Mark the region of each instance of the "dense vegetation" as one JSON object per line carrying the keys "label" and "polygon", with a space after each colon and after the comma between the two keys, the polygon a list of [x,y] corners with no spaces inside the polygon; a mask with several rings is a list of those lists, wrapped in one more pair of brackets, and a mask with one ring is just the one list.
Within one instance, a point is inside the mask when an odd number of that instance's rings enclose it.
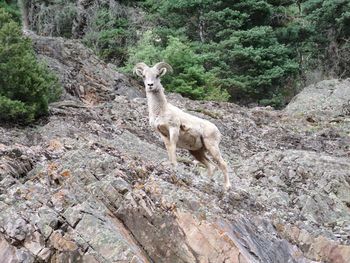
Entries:
{"label": "dense vegetation", "polygon": [[16,122],[24,124],[30,123],[38,117],[44,115],[48,112],[48,103],[59,96],[60,88],[57,79],[48,71],[46,67],[37,62],[31,43],[28,39],[23,36],[19,25],[11,16],[18,19],[17,13],[7,5],[7,10],[15,12],[7,13],[5,9],[0,7],[0,121],[12,122]]}
{"label": "dense vegetation", "polygon": [[133,65],[140,60],[152,64],[160,60],[168,61],[174,68],[174,75],[165,77],[164,84],[168,90],[177,92],[194,99],[230,100],[244,104],[254,103],[281,107],[301,88],[308,83],[331,77],[350,77],[350,67],[348,62],[350,58],[350,0],[221,0],[217,1],[207,0],[103,0],[85,1],[63,0],[22,0],[23,5],[26,9],[27,21],[31,21],[30,28],[41,34],[74,38],[80,38],[102,58],[117,65],[123,70],[130,73]]}
{"label": "dense vegetation", "polygon": [[148,0],[146,4],[154,15],[157,25],[163,25],[153,30],[161,39],[160,43],[167,47],[169,35],[180,35],[202,59],[202,63],[205,69],[216,77],[214,84],[228,91],[233,101],[250,102],[256,102],[264,104],[272,104],[279,106],[286,94],[287,88],[293,88],[291,80],[295,78],[298,72],[298,63],[294,60],[293,53],[286,45],[280,43],[271,21],[277,10],[274,6],[266,1],[211,1],[207,0],[199,1],[194,0],[186,1],[162,1]]}
{"label": "dense vegetation", "polygon": [[17,2],[15,1],[0,1],[0,8],[3,9],[4,9],[4,11],[10,15],[11,19],[15,20],[16,22],[20,22],[20,16],[21,18],[19,7],[18,9]]}
{"label": "dense vegetation", "polygon": [[325,1],[317,0],[310,0],[304,2],[304,12],[310,27],[310,32],[312,32],[306,42],[309,46],[310,54],[321,67],[323,71],[327,72],[332,76],[343,78],[350,77],[350,0],[329,0]]}

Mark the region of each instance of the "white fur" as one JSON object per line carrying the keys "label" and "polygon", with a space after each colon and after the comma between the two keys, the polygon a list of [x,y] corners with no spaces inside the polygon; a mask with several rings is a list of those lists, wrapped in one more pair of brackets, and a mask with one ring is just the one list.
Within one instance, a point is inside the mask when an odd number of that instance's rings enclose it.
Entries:
{"label": "white fur", "polygon": [[148,105],[150,125],[159,133],[165,144],[170,161],[175,167],[177,163],[176,158],[176,147],[187,149],[195,158],[206,166],[208,170],[208,175],[212,176],[215,166],[208,158],[206,153],[209,153],[216,162],[223,173],[225,178],[225,189],[229,189],[231,185],[228,177],[227,166],[221,155],[219,148],[219,144],[221,139],[221,135],[217,127],[212,123],[207,120],[188,114],[172,104],[168,103],[164,93],[164,89],[160,82],[160,77],[164,75],[167,71],[173,70],[169,65],[163,62],[160,62],[152,67],[148,67],[145,63],[138,63],[134,69],[134,73],[143,78],[146,90]]}

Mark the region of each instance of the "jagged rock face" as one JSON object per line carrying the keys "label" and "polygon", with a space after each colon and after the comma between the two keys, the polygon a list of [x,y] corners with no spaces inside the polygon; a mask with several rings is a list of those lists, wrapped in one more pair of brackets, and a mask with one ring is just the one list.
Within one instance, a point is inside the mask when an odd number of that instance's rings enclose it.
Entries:
{"label": "jagged rock face", "polygon": [[89,49],[76,40],[68,40],[61,38],[45,37],[41,37],[29,32],[29,36],[32,40],[38,56],[41,59],[56,73],[64,87],[64,93],[63,98],[68,99],[78,98],[89,104],[96,104],[103,101],[110,101],[117,95],[124,95],[131,99],[145,96],[139,86],[135,81],[116,71],[115,65],[105,63],[101,60]]}
{"label": "jagged rock face", "polygon": [[294,114],[302,114],[310,116],[323,117],[327,118],[331,117],[344,116],[350,116],[350,95],[349,91],[350,87],[350,78],[345,80],[325,80],[309,86],[304,89],[296,96],[286,108],[286,112]]}
{"label": "jagged rock face", "polygon": [[[233,188],[228,192],[223,192],[223,177],[218,171],[212,179],[207,177],[203,167],[196,165],[185,151],[178,150],[179,167],[175,170],[162,164],[167,157],[165,149],[157,135],[149,128],[146,98],[131,99],[114,94],[113,82],[105,81],[105,89],[92,89],[97,100],[92,105],[84,99],[64,100],[51,105],[49,118],[31,127],[21,128],[0,126],[0,243],[0,259],[4,262],[218,262],[272,262],[348,262],[350,257],[350,139],[349,118],[345,116],[309,119],[307,115],[294,115],[284,111],[275,111],[269,108],[246,109],[230,103],[196,102],[171,94],[167,95],[170,101],[190,113],[214,122],[223,133],[222,152],[229,165]],[[111,69],[105,68],[96,61],[96,68],[100,69],[99,77],[92,78],[91,83],[110,75]],[[84,78],[72,78],[76,85],[87,85]],[[71,41],[56,40],[59,45],[69,45]],[[48,42],[55,46],[55,39],[49,37]],[[68,85],[69,79],[60,77]],[[60,63],[68,65],[64,58]],[[45,56],[53,56],[49,51]]]}

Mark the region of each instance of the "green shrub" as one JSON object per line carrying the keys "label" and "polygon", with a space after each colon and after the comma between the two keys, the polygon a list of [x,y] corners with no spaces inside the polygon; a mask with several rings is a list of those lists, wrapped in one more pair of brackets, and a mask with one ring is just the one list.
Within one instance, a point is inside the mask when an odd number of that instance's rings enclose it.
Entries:
{"label": "green shrub", "polygon": [[225,88],[230,94],[235,101],[239,101],[244,103],[257,102],[260,104],[268,104],[276,106],[281,106],[285,103],[282,99],[278,104],[276,99],[281,97],[281,95],[288,95],[288,85],[293,87],[293,83],[288,83],[287,79],[297,75],[298,71],[298,64],[291,58],[291,52],[284,44],[279,44],[270,27],[257,27],[249,30],[237,31],[232,33],[231,37],[216,44],[211,43],[202,48],[206,54],[205,60],[210,66],[212,72],[218,76],[217,85]]}
{"label": "green shrub", "polygon": [[[28,5],[28,10],[31,14],[28,19],[30,20],[30,29],[36,32],[41,35],[60,36],[68,38],[72,37],[72,31],[75,18],[76,20],[77,12],[76,1],[72,0],[57,0],[47,1],[33,0],[27,1],[22,0],[23,5]],[[33,9],[36,11],[29,11]]]}
{"label": "green shrub", "polygon": [[48,103],[58,98],[60,93],[60,87],[56,77],[51,74],[45,66],[37,62],[30,40],[24,37],[18,24],[13,21],[5,10],[0,8],[0,120],[12,122],[30,123],[38,117],[47,114],[48,110]]}
{"label": "green shrub", "polygon": [[106,8],[102,8],[97,11],[95,15],[91,20],[89,27],[89,30],[84,37],[83,41],[86,45],[94,50],[96,54],[107,61],[114,63],[118,65],[122,65],[126,61],[127,57],[127,43],[132,30],[128,26],[128,21],[126,18],[120,17],[115,16],[111,11]]}
{"label": "green shrub", "polygon": [[345,78],[350,77],[350,63],[349,65],[350,56],[350,0],[306,0],[303,5],[303,9],[305,14],[305,18],[309,23],[313,33],[306,42],[311,49],[308,52],[308,57],[311,57],[311,61],[308,61],[311,67],[322,70],[327,77],[336,77]]}
{"label": "green shrub", "polygon": [[193,99],[201,99],[199,100],[214,99],[220,101],[227,101],[229,98],[228,92],[222,90],[215,84],[217,80],[214,74],[207,72],[203,66],[203,62],[202,57],[195,53],[190,45],[176,37],[170,37],[166,40],[167,44],[165,46],[161,43],[161,39],[155,34],[149,31],[148,31],[135,47],[129,48],[129,58],[125,69],[127,72],[131,72],[131,70],[136,63],[142,61],[151,66],[160,61],[165,61],[171,65],[174,71],[173,74],[168,74],[164,77],[162,82],[168,91],[179,93],[184,96]]}
{"label": "green shrub", "polygon": [[[146,4],[153,13],[155,22],[171,32],[181,32],[192,42],[188,42],[192,52],[180,58],[185,60],[198,59],[194,64],[204,66],[203,72],[216,77],[211,80],[212,85],[223,90],[227,90],[231,96],[231,100],[245,104],[251,103],[268,104],[281,107],[295,91],[296,83],[290,80],[297,78],[299,73],[298,54],[295,48],[291,48],[283,42],[291,42],[291,37],[302,39],[304,32],[302,27],[298,32],[291,32],[297,28],[290,30],[281,30],[287,28],[291,20],[289,8],[294,1],[282,0],[269,1],[265,0],[228,1],[192,0],[164,1],[147,0]],[[200,67],[190,68],[195,65],[183,63],[192,71],[188,74],[198,83],[198,75],[201,71]],[[187,72],[183,69],[184,79],[183,83],[179,80],[176,84],[187,84],[193,86],[186,76]],[[295,5],[291,9],[295,10]]]}
{"label": "green shrub", "polygon": [[20,11],[17,5],[17,1],[16,0],[13,0],[9,1],[0,1],[0,8],[6,9],[5,10],[11,17],[13,19],[17,22],[20,23],[21,21],[21,16]]}

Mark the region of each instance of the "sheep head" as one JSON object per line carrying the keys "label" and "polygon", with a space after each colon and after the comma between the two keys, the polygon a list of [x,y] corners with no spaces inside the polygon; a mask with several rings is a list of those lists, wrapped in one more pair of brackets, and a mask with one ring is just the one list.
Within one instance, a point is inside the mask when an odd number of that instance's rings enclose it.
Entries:
{"label": "sheep head", "polygon": [[136,64],[133,71],[135,74],[143,78],[144,84],[147,92],[157,92],[161,90],[162,86],[160,82],[160,78],[168,72],[172,72],[172,67],[168,64],[164,62],[160,62],[156,64],[152,67],[151,68],[146,64],[142,62]]}

